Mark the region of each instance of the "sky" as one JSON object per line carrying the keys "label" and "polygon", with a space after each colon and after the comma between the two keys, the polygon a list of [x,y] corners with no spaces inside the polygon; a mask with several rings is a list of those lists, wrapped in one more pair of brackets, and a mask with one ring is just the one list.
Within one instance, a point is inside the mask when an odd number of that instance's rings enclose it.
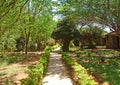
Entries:
{"label": "sky", "polygon": [[[54,15],[54,18],[52,18],[56,21],[62,18],[61,17],[60,15]],[[108,33],[111,32],[109,27],[106,26],[104,30],[108,32]],[[56,11],[58,9],[56,7],[52,7],[54,8],[53,11]],[[51,0],[54,1],[59,1],[57,0]]]}
{"label": "sky", "polygon": [[54,1],[58,1],[56,0],[51,0]]}

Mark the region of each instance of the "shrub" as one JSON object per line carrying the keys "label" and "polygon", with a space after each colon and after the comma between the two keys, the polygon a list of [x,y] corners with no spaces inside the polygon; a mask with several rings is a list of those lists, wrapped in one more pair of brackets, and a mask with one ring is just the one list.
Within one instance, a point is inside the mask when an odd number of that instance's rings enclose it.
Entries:
{"label": "shrub", "polygon": [[59,47],[59,44],[56,44],[52,46],[51,49],[53,50]]}
{"label": "shrub", "polygon": [[42,80],[44,73],[45,68],[46,70],[48,58],[50,53],[50,49],[48,46],[45,50],[45,52],[40,59],[36,65],[35,68],[32,69],[28,78],[22,81],[22,85],[42,85]]}
{"label": "shrub", "polygon": [[76,76],[77,74],[78,80],[79,85],[97,85],[97,84],[94,80],[92,76],[88,75],[86,69],[79,64],[77,63],[71,58],[66,54],[68,53],[62,53],[63,57],[67,63],[68,64],[70,65],[75,72]]}

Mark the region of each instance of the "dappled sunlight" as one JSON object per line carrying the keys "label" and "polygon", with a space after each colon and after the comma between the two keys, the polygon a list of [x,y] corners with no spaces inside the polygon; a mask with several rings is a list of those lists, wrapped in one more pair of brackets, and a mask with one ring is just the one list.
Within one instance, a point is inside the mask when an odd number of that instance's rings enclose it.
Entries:
{"label": "dappled sunlight", "polygon": [[43,85],[73,85],[71,79],[67,77],[64,76],[64,77],[58,74],[54,74],[56,75],[49,75],[44,78]]}
{"label": "dappled sunlight", "polygon": [[53,50],[55,51],[59,51],[60,49],[60,47],[59,47],[55,49]]}
{"label": "dappled sunlight", "polygon": [[70,79],[70,75],[68,70],[65,65],[62,61],[62,56],[59,54],[55,52],[51,52],[48,65],[47,70],[47,71],[43,80],[43,85],[73,85],[73,81]]}
{"label": "dappled sunlight", "polygon": [[[10,81],[16,83],[18,85],[18,82],[19,84],[22,82],[20,82],[23,78],[24,79],[28,77],[28,69],[29,68],[25,67],[25,65],[23,66],[22,64],[16,63],[14,64],[13,64],[3,67],[0,68],[0,85],[2,84],[2,82]],[[26,66],[27,66],[28,65],[26,65]]]}
{"label": "dappled sunlight", "polygon": [[[0,85],[4,85],[5,81],[6,82],[12,83],[11,85],[13,85],[14,82],[14,84],[21,85],[21,80],[26,79],[28,76],[29,71],[30,71],[28,67],[31,66],[35,65],[38,61],[38,58],[40,57],[29,57],[29,59],[25,58],[22,58],[26,60],[22,61],[16,62],[8,64],[7,64],[3,66],[0,66]],[[20,58],[24,56],[16,56]]]}
{"label": "dappled sunlight", "polygon": [[61,56],[60,54],[54,53],[49,53],[53,56],[50,57],[54,57]]}

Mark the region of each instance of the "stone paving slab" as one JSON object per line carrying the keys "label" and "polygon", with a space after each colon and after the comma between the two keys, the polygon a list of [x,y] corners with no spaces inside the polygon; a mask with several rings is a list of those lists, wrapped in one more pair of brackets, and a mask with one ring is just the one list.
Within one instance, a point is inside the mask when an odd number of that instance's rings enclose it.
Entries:
{"label": "stone paving slab", "polygon": [[63,62],[62,61],[62,56],[56,52],[51,52],[48,65],[47,70],[47,71],[43,80],[43,85],[76,85],[74,84],[73,83],[73,82],[70,77],[69,75],[70,75],[68,70],[67,69],[67,68]]}

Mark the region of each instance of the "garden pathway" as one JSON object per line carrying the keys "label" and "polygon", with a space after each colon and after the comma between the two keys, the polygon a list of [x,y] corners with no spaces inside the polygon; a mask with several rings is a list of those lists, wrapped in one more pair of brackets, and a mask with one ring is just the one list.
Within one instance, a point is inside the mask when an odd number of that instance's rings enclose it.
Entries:
{"label": "garden pathway", "polygon": [[47,70],[45,74],[45,76],[43,80],[43,85],[76,85],[72,83],[74,82],[71,80],[69,71],[67,69],[66,65],[65,65],[63,61],[62,63],[62,58],[61,54],[58,54],[57,51],[54,51],[50,53],[50,55],[48,65]]}

